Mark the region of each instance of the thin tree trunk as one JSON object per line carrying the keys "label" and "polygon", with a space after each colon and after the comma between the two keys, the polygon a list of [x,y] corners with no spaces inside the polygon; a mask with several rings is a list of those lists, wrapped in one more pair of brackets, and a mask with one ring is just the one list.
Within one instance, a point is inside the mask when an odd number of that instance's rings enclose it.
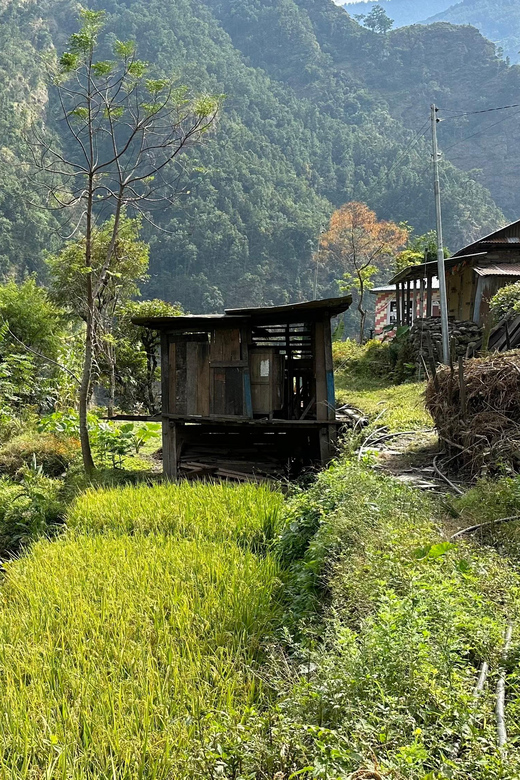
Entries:
{"label": "thin tree trunk", "polygon": [[109,351],[110,379],[109,397],[108,410],[107,410],[109,418],[113,418],[115,414],[115,406],[116,384],[116,365],[115,352],[111,347]]}
{"label": "thin tree trunk", "polygon": [[364,334],[366,317],[367,311],[363,308],[364,290],[364,285],[361,279],[360,282],[360,287],[358,304],[357,308],[360,315],[359,345],[363,345],[364,341]]}
{"label": "thin tree trunk", "polygon": [[88,426],[88,402],[90,393],[93,359],[94,325],[94,301],[92,281],[92,238],[93,194],[93,175],[89,174],[88,197],[86,215],[85,257],[86,277],[86,294],[87,312],[85,342],[85,353],[81,376],[81,381],[79,391],[79,421],[80,439],[83,463],[87,476],[91,476],[95,469],[90,442]]}
{"label": "thin tree trunk", "polygon": [[[88,401],[90,392],[93,357],[93,314],[89,304],[87,316],[87,320],[85,340],[85,353],[81,377],[81,381],[79,391],[79,419],[80,439],[83,463],[87,476],[91,476],[95,468],[90,442],[87,417],[88,409]],[[87,287],[90,287],[91,293],[91,279],[87,278]]]}

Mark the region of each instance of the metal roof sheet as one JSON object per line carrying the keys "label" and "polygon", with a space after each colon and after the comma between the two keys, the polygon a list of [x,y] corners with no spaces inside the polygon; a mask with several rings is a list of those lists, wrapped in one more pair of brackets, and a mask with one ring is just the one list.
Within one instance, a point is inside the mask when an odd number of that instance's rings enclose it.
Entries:
{"label": "metal roof sheet", "polygon": [[213,326],[225,327],[229,322],[231,326],[252,322],[266,324],[284,324],[316,319],[320,314],[327,314],[331,317],[336,316],[349,308],[352,302],[352,295],[342,297],[309,301],[278,306],[237,309],[227,309],[224,314],[186,315],[174,317],[148,317],[131,319],[134,324],[160,330],[188,331],[197,328],[203,331],[209,332]]}
{"label": "metal roof sheet", "polygon": [[327,311],[332,313],[333,315],[342,313],[348,309],[352,302],[352,295],[326,299],[306,301],[302,302],[278,306],[229,309],[225,309],[226,315],[236,316],[267,317],[280,315],[289,316],[300,313],[306,313]]}
{"label": "metal roof sheet", "polygon": [[[427,276],[433,276],[438,266],[437,260],[409,266],[398,273],[389,281],[389,285],[403,281],[417,279]],[[449,258],[445,259],[445,268],[448,269],[462,263],[467,261],[467,259],[477,257],[482,257],[488,254],[487,252],[479,252],[462,256],[455,255]]]}
{"label": "metal roof sheet", "polygon": [[520,277],[520,263],[513,263],[511,264],[495,264],[487,266],[476,266],[474,269],[477,274],[484,277],[491,276],[505,276]]}

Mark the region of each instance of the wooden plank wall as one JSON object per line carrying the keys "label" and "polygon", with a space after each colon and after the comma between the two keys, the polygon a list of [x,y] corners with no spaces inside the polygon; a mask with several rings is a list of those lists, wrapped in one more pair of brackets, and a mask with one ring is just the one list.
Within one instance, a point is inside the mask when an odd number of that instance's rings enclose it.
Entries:
{"label": "wooden plank wall", "polygon": [[235,328],[231,329],[218,329],[214,331],[210,347],[210,414],[217,416],[245,416],[245,398],[244,375],[245,371],[248,367],[247,361],[242,360],[241,347],[241,334],[239,329]]}

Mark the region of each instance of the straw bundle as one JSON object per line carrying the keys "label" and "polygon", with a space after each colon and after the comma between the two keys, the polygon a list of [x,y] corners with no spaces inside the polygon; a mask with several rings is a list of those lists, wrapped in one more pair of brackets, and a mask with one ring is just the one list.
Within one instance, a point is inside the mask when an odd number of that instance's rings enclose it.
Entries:
{"label": "straw bundle", "polygon": [[520,350],[464,361],[463,370],[444,368],[429,383],[426,390],[426,405],[450,454],[459,465],[474,474],[505,468],[509,470],[520,471]]}

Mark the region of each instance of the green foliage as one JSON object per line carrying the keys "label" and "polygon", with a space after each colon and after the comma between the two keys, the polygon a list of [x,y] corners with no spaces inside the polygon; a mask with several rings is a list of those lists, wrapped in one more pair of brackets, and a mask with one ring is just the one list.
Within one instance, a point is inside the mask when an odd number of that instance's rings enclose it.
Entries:
{"label": "green foliage", "polygon": [[[119,424],[101,419],[95,413],[89,413],[88,421],[91,443],[101,466],[110,466],[115,469],[128,465],[126,459],[139,454],[141,450],[148,442],[160,442],[160,425],[152,423],[140,424],[131,422]],[[55,412],[40,419],[38,426],[39,430],[57,438],[66,443],[79,438],[79,418],[77,412],[70,410],[66,412]]]}
{"label": "green foliage", "polygon": [[30,467],[24,467],[21,482],[13,482],[5,478],[0,479],[0,555],[4,560],[7,556],[19,554],[22,549],[28,547],[37,537],[50,536],[58,532],[63,522],[63,506],[61,494],[62,484],[58,481],[44,476],[41,467],[36,467],[36,459]]}
{"label": "green foliage", "polygon": [[[172,207],[150,214],[162,231],[146,225],[144,237],[151,245],[151,275],[146,295],[180,301],[189,310],[216,311],[227,305],[279,302],[312,296],[312,257],[320,230],[334,209],[352,198],[368,202],[381,218],[409,221],[421,233],[432,228],[431,189],[427,173],[430,155],[425,141],[411,142],[426,118],[409,112],[409,106],[424,106],[424,95],[440,90],[439,104],[458,105],[466,99],[469,84],[483,106],[510,103],[517,87],[515,73],[498,67],[490,50],[462,31],[447,28],[438,34],[451,61],[431,55],[438,45],[435,31],[391,32],[383,40],[357,24],[328,0],[313,2],[203,2],[154,0],[146,5],[113,0],[108,4],[95,0],[94,11],[107,4],[99,77],[114,59],[135,57],[135,44],[115,40],[135,41],[143,61],[150,63],[158,82],[175,72],[203,93],[228,95],[215,135],[194,152],[180,183],[186,194]],[[28,104],[28,114],[41,118],[47,104],[41,64],[42,56],[64,47],[64,39],[72,30],[76,8],[67,0],[51,0],[42,4],[8,4],[0,13],[2,36],[2,136],[6,149],[16,157],[2,166],[0,252],[3,267],[41,269],[42,246],[57,244],[49,214],[30,208],[24,195],[32,188],[22,179],[17,153],[23,120],[17,107]],[[442,174],[447,236],[452,247],[493,228],[503,219],[487,192],[472,177],[446,165]],[[493,187],[507,213],[514,212],[514,185],[498,191],[496,182],[504,182],[503,161],[473,160],[479,148],[460,144],[453,149],[467,169],[486,168],[483,183]],[[44,124],[61,137],[64,150],[70,149],[61,123],[56,122],[56,100],[52,89]],[[442,126],[449,146],[467,135],[460,119]],[[332,280],[321,272],[318,293],[333,292]],[[177,184],[176,175],[164,174],[166,186]]]}
{"label": "green foliage", "polygon": [[20,413],[24,406],[32,405],[41,408],[52,406],[60,394],[63,381],[62,370],[57,364],[65,353],[70,337],[66,327],[63,313],[51,300],[46,290],[38,286],[33,277],[19,284],[13,281],[0,286],[0,392],[4,401],[0,417],[4,419]]}
{"label": "green foliage", "polygon": [[360,346],[349,339],[343,342],[337,341],[333,342],[333,354],[334,364],[341,386],[354,386],[360,383],[364,386],[368,383],[380,385],[382,380],[396,384],[410,379],[417,372],[410,349],[408,335],[409,327],[403,327],[398,329],[394,339],[387,341],[371,340]]}
{"label": "green foliage", "polygon": [[379,34],[386,34],[392,27],[395,21],[389,17],[384,9],[381,5],[377,4],[372,8],[368,14],[364,15],[356,15],[356,18],[368,29]]}
{"label": "green foliage", "polygon": [[508,57],[513,62],[518,62],[520,47],[520,12],[517,4],[508,0],[463,0],[457,3],[450,3],[448,7],[432,16],[430,11],[427,17],[427,21],[434,22],[445,21],[454,24],[472,25],[478,28],[483,35],[497,44],[499,55]]}
{"label": "green foliage", "polygon": [[[21,283],[10,281],[0,286],[0,317],[8,326],[13,335],[12,340],[8,342],[8,348],[10,352],[22,353],[23,347],[15,340],[18,339],[26,345],[48,357],[56,359],[63,331],[63,312],[51,300],[47,290],[37,284],[36,279],[32,277]],[[4,338],[3,351],[7,345]]]}
{"label": "green foliage", "polygon": [[490,309],[496,321],[506,318],[511,318],[520,314],[520,283],[516,282],[502,287],[492,298],[490,302]]}
{"label": "green foliage", "polygon": [[293,680],[289,683],[286,662],[280,662],[277,680],[283,733],[291,763],[276,768],[288,772],[308,765],[310,776],[326,778],[345,776],[362,767],[377,769],[383,776],[400,775],[416,780],[432,777],[504,779],[520,769],[520,756],[515,744],[517,729],[514,703],[507,719],[511,742],[507,760],[501,761],[496,745],[493,686],[480,697],[478,707],[472,697],[481,661],[488,660],[493,669],[501,653],[505,625],[518,615],[518,573],[491,550],[443,541],[431,519],[439,510],[428,497],[358,465],[342,461],[320,475],[314,487],[292,500],[290,521],[280,543],[281,559],[291,575],[294,613],[302,619],[320,604],[326,587],[329,606],[323,618],[292,651]]}
{"label": "green foliage", "polygon": [[[436,231],[432,230],[420,236],[414,236],[411,230],[406,249],[397,256],[395,264],[395,273],[411,265],[416,265],[425,261],[432,262],[437,260],[437,236]],[[450,250],[445,247],[444,253],[445,258],[450,257]]]}
{"label": "green foliage", "polygon": [[[144,280],[148,269],[149,255],[148,245],[139,239],[141,224],[140,219],[133,219],[123,215],[108,275],[99,292],[96,304],[100,312],[107,301],[124,302],[133,295],[138,293],[138,283]],[[86,298],[85,239],[71,241],[59,254],[47,256],[46,261],[51,277],[51,290],[53,297],[75,317],[86,319]],[[112,237],[114,222],[112,217],[100,227],[94,230],[92,252],[92,274],[95,286],[102,274],[106,260],[109,245]]]}
{"label": "green foliage", "polygon": [[79,452],[79,444],[77,438],[59,437],[49,433],[39,433],[30,432],[16,436],[0,447],[0,473],[13,477],[24,478],[25,469],[29,467],[41,469],[42,473],[49,477],[60,477],[77,457]]}
{"label": "green foliage", "polygon": [[118,308],[115,332],[117,347],[117,365],[118,401],[122,408],[129,411],[144,407],[151,415],[157,413],[160,409],[157,387],[160,376],[159,359],[160,333],[132,323],[133,318],[168,317],[178,316],[184,313],[179,304],[170,304],[160,299],[139,301],[128,301]]}

